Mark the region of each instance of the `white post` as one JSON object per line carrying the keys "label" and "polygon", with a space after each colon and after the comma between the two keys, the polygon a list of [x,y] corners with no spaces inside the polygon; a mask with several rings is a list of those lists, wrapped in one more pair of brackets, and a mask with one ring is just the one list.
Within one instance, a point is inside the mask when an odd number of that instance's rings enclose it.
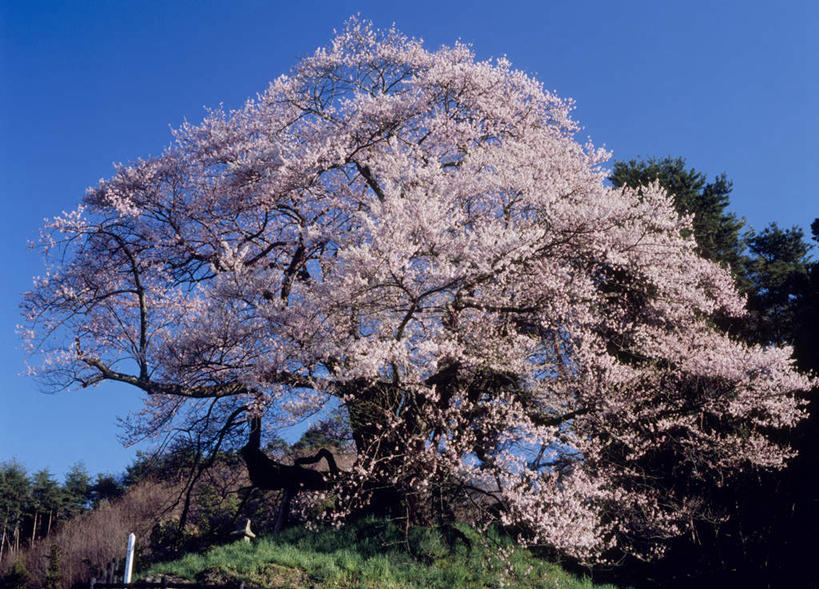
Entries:
{"label": "white post", "polygon": [[131,582],[133,567],[135,540],[135,534],[131,533],[128,537],[126,560],[123,582],[127,584]]}

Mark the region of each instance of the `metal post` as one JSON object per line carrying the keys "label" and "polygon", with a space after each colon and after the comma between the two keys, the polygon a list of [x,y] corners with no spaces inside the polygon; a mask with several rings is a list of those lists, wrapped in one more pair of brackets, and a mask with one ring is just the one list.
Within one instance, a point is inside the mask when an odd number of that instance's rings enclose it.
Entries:
{"label": "metal post", "polygon": [[133,569],[133,565],[135,541],[135,534],[131,533],[128,537],[126,560],[123,581],[126,584],[131,583]]}

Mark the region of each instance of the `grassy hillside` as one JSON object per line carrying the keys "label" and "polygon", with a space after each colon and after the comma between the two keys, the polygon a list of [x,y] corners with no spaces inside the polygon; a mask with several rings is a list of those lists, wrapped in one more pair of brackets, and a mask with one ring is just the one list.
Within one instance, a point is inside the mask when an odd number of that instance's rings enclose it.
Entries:
{"label": "grassy hillside", "polygon": [[276,537],[262,537],[251,543],[237,542],[217,547],[203,554],[188,554],[179,560],[155,565],[142,576],[166,576],[212,583],[239,581],[258,587],[305,589],[313,587],[338,588],[409,589],[501,587],[587,589],[606,587],[572,576],[555,565],[533,557],[528,551],[515,547],[511,541],[493,533],[482,535],[465,526],[456,527],[447,534],[425,529],[413,529],[406,533],[395,526],[380,520],[366,520],[339,530],[308,531],[303,528],[292,528]]}

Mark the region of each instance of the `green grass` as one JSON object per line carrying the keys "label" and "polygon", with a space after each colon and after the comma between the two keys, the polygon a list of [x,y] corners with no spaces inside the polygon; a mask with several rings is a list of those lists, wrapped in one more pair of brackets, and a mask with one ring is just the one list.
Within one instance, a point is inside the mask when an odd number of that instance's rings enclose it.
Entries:
{"label": "green grass", "polygon": [[[530,553],[495,533],[484,536],[465,526],[458,527],[450,543],[440,531],[417,528],[405,534],[395,526],[380,520],[365,520],[338,530],[308,531],[302,528],[290,529],[279,535],[259,538],[252,543],[237,542],[215,548],[203,554],[188,554],[178,561],[154,565],[145,575],[167,575],[212,583],[240,582],[259,587],[306,589],[311,587],[336,588],[408,589],[412,588],[435,589],[499,587],[585,589],[615,587],[595,585],[587,579],[578,579],[555,565],[533,557]],[[509,555],[506,561],[500,557],[501,550]]]}

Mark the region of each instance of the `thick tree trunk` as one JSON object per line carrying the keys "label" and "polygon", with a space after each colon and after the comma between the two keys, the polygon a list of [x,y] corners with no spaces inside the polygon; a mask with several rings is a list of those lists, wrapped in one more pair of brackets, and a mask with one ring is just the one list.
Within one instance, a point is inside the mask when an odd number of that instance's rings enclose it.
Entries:
{"label": "thick tree trunk", "polygon": [[[391,517],[408,517],[411,523],[422,523],[415,499],[407,494],[408,489],[390,482],[398,472],[403,472],[409,456],[422,451],[424,443],[431,431],[419,417],[424,409],[419,399],[392,383],[379,382],[367,385],[356,383],[355,400],[347,403],[353,437],[359,457],[378,465],[378,472],[373,472],[370,487],[370,500],[366,510],[372,514]],[[400,424],[397,428],[387,430],[383,426],[387,417],[400,416]]]}
{"label": "thick tree trunk", "polygon": [[277,532],[285,527],[288,519],[291,500],[299,491],[321,491],[330,489],[330,482],[326,474],[304,466],[316,463],[323,459],[327,461],[332,476],[338,475],[339,471],[332,453],[325,449],[321,449],[313,457],[304,457],[296,459],[293,465],[282,464],[273,460],[261,451],[261,418],[253,417],[250,422],[249,442],[241,449],[241,454],[246,464],[250,480],[255,487],[264,490],[282,490],[281,500],[273,529]]}
{"label": "thick tree trunk", "polygon": [[281,497],[274,524],[274,533],[278,533],[286,527],[289,517],[289,513],[292,496],[290,489],[283,489],[281,493]]}
{"label": "thick tree trunk", "polygon": [[[422,420],[418,418],[424,409],[417,405],[418,401],[402,391],[400,387],[391,383],[371,383],[357,381],[347,385],[356,400],[347,403],[353,438],[360,458],[373,459],[380,471],[373,473],[373,480],[367,485],[370,499],[367,511],[375,514],[395,516],[409,514],[414,521],[422,510],[408,499],[398,486],[388,482],[405,461],[407,454],[422,450],[426,434]],[[299,491],[322,491],[330,489],[330,482],[325,474],[303,466],[318,462],[323,458],[327,460],[332,476],[338,476],[339,472],[331,453],[325,449],[319,450],[314,456],[295,459],[293,466],[279,463],[261,451],[261,418],[255,417],[250,420],[249,441],[241,450],[251,482],[261,490],[282,490],[275,526],[278,531],[286,525],[291,501]],[[386,415],[401,415],[402,426],[397,431],[386,431],[383,427]],[[442,381],[451,375],[443,374]]]}
{"label": "thick tree trunk", "polygon": [[327,449],[321,449],[315,456],[297,459],[293,465],[282,464],[273,460],[261,451],[261,419],[254,417],[251,421],[251,428],[248,442],[241,450],[241,454],[246,464],[251,482],[258,488],[265,490],[281,490],[288,489],[296,492],[304,490],[318,491],[330,489],[326,476],[321,472],[304,467],[303,465],[316,463],[323,458],[327,461],[333,474],[337,473],[338,469],[333,456]]}

